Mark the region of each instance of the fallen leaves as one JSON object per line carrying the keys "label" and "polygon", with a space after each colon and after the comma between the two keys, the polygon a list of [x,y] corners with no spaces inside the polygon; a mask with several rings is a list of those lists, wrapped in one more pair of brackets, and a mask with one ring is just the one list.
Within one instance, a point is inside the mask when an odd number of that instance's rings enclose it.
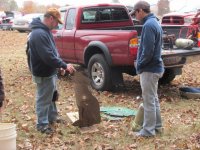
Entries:
{"label": "fallen leaves", "polygon": [[[200,101],[191,99],[189,100],[180,97],[178,89],[181,86],[187,86],[200,87],[200,61],[184,66],[182,75],[176,77],[172,84],[164,86],[160,86],[158,92],[159,96],[164,129],[164,136],[156,136],[155,139],[137,139],[131,130],[130,123],[133,118],[126,118],[119,121],[107,121],[102,119],[102,122],[93,129],[81,129],[73,127],[70,123],[62,124],[56,124],[54,127],[56,133],[52,136],[47,136],[36,131],[35,98],[35,86],[32,81],[31,75],[27,66],[25,51],[25,46],[27,33],[19,33],[16,31],[0,31],[0,48],[1,46],[0,64],[4,78],[6,97],[6,102],[3,114],[3,120],[6,122],[13,122],[17,124],[17,130],[18,134],[17,141],[17,148],[20,150],[62,150],[75,149],[112,150],[156,149],[190,149],[195,150],[200,149],[200,125],[198,124],[200,121],[200,116],[199,111]],[[103,92],[91,90],[99,101],[101,106],[111,105],[118,106],[124,106],[129,108],[138,109],[139,104],[142,102],[141,95],[141,91],[138,76],[132,77],[125,74],[124,77],[125,80],[126,90],[120,90],[116,92],[111,92],[105,91]],[[57,103],[61,117],[66,120],[66,113],[77,111],[74,94],[73,85],[73,81],[68,77],[61,77],[58,81],[58,88],[61,95]]]}

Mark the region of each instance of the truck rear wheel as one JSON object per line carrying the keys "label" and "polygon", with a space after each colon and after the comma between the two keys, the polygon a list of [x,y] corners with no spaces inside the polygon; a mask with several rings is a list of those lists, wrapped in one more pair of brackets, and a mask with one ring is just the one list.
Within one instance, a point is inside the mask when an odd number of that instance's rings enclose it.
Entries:
{"label": "truck rear wheel", "polygon": [[103,55],[99,54],[94,54],[89,61],[88,68],[89,73],[91,80],[91,85],[94,89],[102,91],[107,90],[111,90],[112,86],[111,76],[110,69],[110,68],[105,59]]}
{"label": "truck rear wheel", "polygon": [[164,73],[162,78],[160,78],[159,83],[163,85],[165,84],[169,84],[173,79],[174,81],[174,79],[176,76],[173,71],[174,70],[168,69],[166,69]]}

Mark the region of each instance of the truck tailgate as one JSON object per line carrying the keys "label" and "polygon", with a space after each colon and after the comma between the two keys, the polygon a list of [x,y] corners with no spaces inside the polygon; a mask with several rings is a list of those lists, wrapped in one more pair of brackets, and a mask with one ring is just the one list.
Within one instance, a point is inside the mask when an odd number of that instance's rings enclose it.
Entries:
{"label": "truck tailgate", "polygon": [[200,60],[200,48],[194,48],[190,50],[180,49],[164,50],[162,52],[162,56],[164,63],[164,64],[166,68],[177,67],[182,67],[184,64],[189,63],[190,63]]}

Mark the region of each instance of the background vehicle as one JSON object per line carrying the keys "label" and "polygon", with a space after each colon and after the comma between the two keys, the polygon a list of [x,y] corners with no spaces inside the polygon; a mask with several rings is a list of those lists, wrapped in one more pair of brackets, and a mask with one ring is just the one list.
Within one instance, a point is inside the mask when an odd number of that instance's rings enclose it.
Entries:
{"label": "background vehicle", "polygon": [[182,30],[182,37],[184,34],[186,38],[188,33],[188,30],[197,30],[197,26],[193,26],[194,24],[194,20],[196,19],[200,20],[200,14],[198,16],[198,14],[200,11],[200,10],[194,10],[196,11],[186,12],[176,12],[165,14],[162,18],[161,22],[163,29],[164,30],[169,34],[175,34],[176,39],[177,38],[181,36],[179,31],[184,28],[185,29],[184,31]]}
{"label": "background vehicle", "polygon": [[1,24],[3,19],[6,15],[4,11],[0,11],[0,24]]}
{"label": "background vehicle", "polygon": [[[66,9],[61,11],[64,21],[64,25],[59,27],[52,32],[60,55],[64,61],[84,65],[88,70],[92,87],[97,90],[110,90],[117,85],[123,84],[123,77],[122,73],[126,73],[132,75],[136,75],[134,67],[134,60],[136,59],[138,46],[138,40],[137,27],[133,25],[132,19],[129,15],[127,8],[125,6],[117,4],[98,4],[96,5],[67,7]],[[198,60],[198,56],[200,56],[200,49],[196,47],[193,51],[181,49],[177,50],[163,50],[162,55],[166,70],[163,77],[159,82],[168,83],[173,80],[175,76],[182,73],[182,68],[192,57],[192,61]]]}
{"label": "background vehicle", "polygon": [[44,14],[42,13],[34,13],[30,14],[27,14],[19,18],[13,20],[13,24],[12,29],[14,30],[18,30],[20,32],[26,32],[31,30],[29,27],[29,25],[31,22],[33,18],[37,18],[38,17],[42,18]]}
{"label": "background vehicle", "polygon": [[3,17],[2,18],[0,26],[0,29],[7,30],[12,30],[13,21],[14,19],[22,16],[22,13],[21,12],[13,11],[5,11],[5,16]]}

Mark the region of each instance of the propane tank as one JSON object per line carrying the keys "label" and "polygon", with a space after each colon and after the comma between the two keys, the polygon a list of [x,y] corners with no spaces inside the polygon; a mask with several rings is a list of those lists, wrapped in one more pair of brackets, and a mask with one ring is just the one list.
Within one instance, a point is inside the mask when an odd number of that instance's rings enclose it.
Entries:
{"label": "propane tank", "polygon": [[131,124],[132,126],[132,130],[134,131],[138,131],[142,129],[144,117],[144,109],[143,104],[142,102],[139,106],[139,110],[138,110],[134,119]]}
{"label": "propane tank", "polygon": [[188,49],[192,49],[194,45],[194,41],[190,39],[186,39],[180,38],[176,40],[175,43],[176,47],[179,48]]}

